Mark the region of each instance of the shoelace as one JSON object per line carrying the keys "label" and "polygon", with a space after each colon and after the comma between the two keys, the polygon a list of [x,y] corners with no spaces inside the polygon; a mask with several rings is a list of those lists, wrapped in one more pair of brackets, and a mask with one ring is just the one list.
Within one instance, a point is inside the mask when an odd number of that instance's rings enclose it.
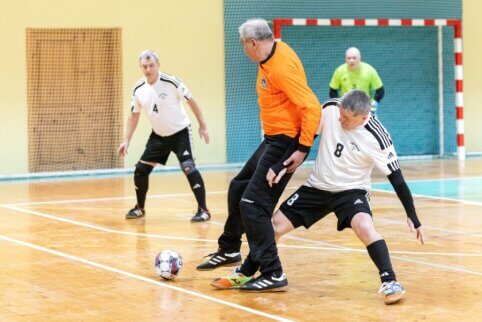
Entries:
{"label": "shoelace", "polygon": [[215,255],[219,253],[217,252],[213,253],[212,253],[205,256],[202,258],[211,257]]}
{"label": "shoelace", "polygon": [[384,293],[385,296],[385,292],[389,289],[393,287],[394,282],[383,282],[378,292],[379,298],[381,294]]}

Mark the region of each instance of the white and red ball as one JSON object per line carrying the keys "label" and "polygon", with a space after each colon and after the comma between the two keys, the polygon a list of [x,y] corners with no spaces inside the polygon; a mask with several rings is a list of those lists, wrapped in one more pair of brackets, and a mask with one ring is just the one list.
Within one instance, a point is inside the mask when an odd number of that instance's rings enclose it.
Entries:
{"label": "white and red ball", "polygon": [[168,280],[174,279],[180,272],[182,268],[183,263],[182,258],[177,252],[170,250],[164,250],[157,255],[155,259],[155,270],[158,275],[162,278]]}

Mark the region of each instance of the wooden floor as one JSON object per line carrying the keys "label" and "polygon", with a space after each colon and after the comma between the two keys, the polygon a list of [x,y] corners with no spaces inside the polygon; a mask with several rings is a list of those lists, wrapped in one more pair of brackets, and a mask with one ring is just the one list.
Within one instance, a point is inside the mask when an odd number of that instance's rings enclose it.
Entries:
{"label": "wooden floor", "polygon": [[[418,244],[406,225],[404,212],[394,193],[376,191],[372,195],[375,225],[387,241],[398,278],[407,290],[403,302],[386,307],[377,295],[379,284],[377,271],[360,243],[349,229],[337,233],[335,217],[331,215],[308,231],[300,229],[284,237],[279,246],[281,259],[289,280],[289,290],[283,293],[269,294],[255,294],[214,290],[209,284],[211,278],[229,273],[228,269],[198,273],[195,268],[203,256],[215,251],[226,215],[226,186],[236,171],[204,171],[203,175],[208,189],[208,204],[214,216],[210,222],[194,224],[189,222],[196,204],[182,173],[158,174],[151,177],[146,218],[126,221],[123,216],[135,203],[132,176],[64,181],[0,182],[0,321],[183,321],[246,321],[250,320],[349,321],[482,321],[482,202],[468,202],[419,197],[414,198],[420,218],[426,229],[427,241],[425,246]],[[406,179],[482,177],[482,159],[468,159],[463,167],[455,160],[402,162]],[[155,255],[164,248],[178,251],[184,259],[183,271],[175,281],[163,282],[155,274],[153,264]],[[285,196],[305,181],[310,168],[302,168],[292,180]],[[373,182],[383,182],[386,178],[375,172]],[[243,244],[242,252],[246,255],[247,247]]]}

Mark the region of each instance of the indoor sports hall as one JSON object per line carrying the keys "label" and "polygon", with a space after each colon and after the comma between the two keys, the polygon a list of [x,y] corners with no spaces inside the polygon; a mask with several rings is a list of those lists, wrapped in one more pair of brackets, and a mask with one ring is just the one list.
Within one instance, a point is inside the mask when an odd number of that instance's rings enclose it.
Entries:
{"label": "indoor sports hall", "polygon": [[[3,43],[0,64],[0,149],[0,321],[367,321],[479,321],[482,317],[482,130],[478,120],[482,118],[480,16],[482,5],[478,0],[351,1],[277,0],[264,1],[209,0],[153,1],[112,0],[100,1],[0,1],[0,38]],[[349,228],[338,233],[334,213],[307,230],[302,227],[282,237],[277,247],[290,286],[286,292],[256,293],[213,289],[211,279],[231,274],[231,266],[205,272],[195,268],[217,249],[227,215],[228,185],[263,139],[256,90],[257,66],[244,55],[237,28],[250,17],[267,19],[277,40],[288,43],[298,54],[304,66],[308,83],[320,101],[327,101],[332,71],[343,62],[346,48],[359,47],[363,61],[377,68],[386,92],[376,115],[390,133],[426,236],[423,246],[409,229],[404,209],[386,176],[374,169],[370,201],[375,227],[388,243],[393,267],[406,292],[400,302],[386,306],[380,296],[378,272],[364,246]],[[126,220],[125,215],[136,203],[134,172],[152,129],[143,112],[124,159],[116,153],[125,136],[132,92],[141,76],[139,54],[149,48],[159,53],[160,71],[180,77],[201,107],[211,139],[208,145],[199,137],[196,119],[188,105],[184,104],[192,123],[195,162],[204,180],[211,220],[191,223],[197,204],[190,187],[173,154],[165,166],[157,166],[150,176],[144,216]],[[174,280],[164,280],[155,272],[155,257],[163,250],[176,251],[182,258],[182,268]],[[310,177],[320,139],[316,140],[306,162],[297,170],[279,201],[284,201]],[[240,255],[247,256],[249,248],[244,235]]]}

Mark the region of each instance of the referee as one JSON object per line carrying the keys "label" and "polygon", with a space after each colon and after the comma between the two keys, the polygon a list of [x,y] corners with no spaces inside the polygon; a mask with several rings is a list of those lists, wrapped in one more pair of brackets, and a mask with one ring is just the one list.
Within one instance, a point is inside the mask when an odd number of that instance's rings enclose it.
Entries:
{"label": "referee", "polygon": [[206,191],[202,177],[195,165],[192,147],[192,132],[189,118],[182,104],[182,99],[185,99],[192,110],[199,124],[199,135],[209,144],[209,136],[204,118],[198,104],[186,86],[179,78],[160,72],[158,55],[154,51],[146,50],[141,53],[139,57],[140,68],[145,77],[138,81],[134,88],[131,101],[131,112],[128,119],[125,137],[118,149],[118,153],[122,158],[127,154],[130,141],[138,123],[141,110],[145,112],[152,127],[152,132],[147,142],[145,150],[140,160],[135,166],[134,179],[137,200],[137,204],[125,215],[128,220],[145,216],[145,203],[149,182],[149,176],[157,163],[165,165],[171,152],[175,153],[182,169],[188,180],[198,205],[197,211],[190,221],[200,222],[209,220],[211,216],[206,204]]}

